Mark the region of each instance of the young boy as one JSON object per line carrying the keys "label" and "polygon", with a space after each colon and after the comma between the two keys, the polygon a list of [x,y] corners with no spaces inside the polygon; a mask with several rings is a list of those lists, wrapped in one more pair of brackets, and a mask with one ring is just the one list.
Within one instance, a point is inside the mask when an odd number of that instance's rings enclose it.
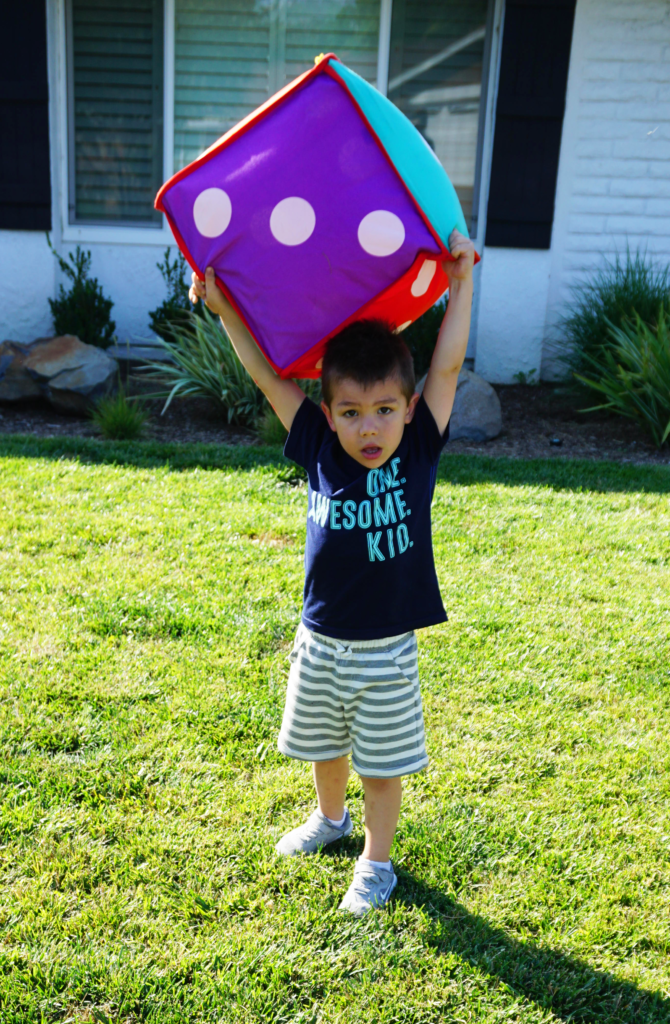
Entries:
{"label": "young boy", "polygon": [[278,377],[219,288],[209,267],[204,284],[193,275],[191,300],[204,299],[210,310],[220,316],[239,357],[289,432],[284,454],[307,470],[309,480],[304,608],[293,651],[279,749],[289,756],[311,762],[319,806],[305,823],[282,837],[276,848],[280,854],[314,853],[321,847],[350,834],[354,826],[344,805],[351,753],[354,770],[361,776],[365,800],[365,845],[341,907],[358,916],[387,902],[397,882],[389,856],[401,806],[401,776],[421,771],[427,764],[414,630],[446,620],[433,562],[430,510],[439,456],[446,439],[459,371],[464,360],[470,325],[474,247],[456,230],[449,239],[453,261],[444,262],[450,283],[449,301],[421,398],[416,392],[412,359],[401,337],[379,321],[354,322],[328,343],[323,361],[321,407],[308,400],[295,382]]}

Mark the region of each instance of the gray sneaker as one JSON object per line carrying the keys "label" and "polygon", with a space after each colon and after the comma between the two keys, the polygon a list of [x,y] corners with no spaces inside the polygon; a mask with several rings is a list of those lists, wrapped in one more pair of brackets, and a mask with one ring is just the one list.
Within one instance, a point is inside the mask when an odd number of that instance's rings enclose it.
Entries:
{"label": "gray sneaker", "polygon": [[397,878],[392,866],[388,869],[376,868],[369,864],[358,860],[355,866],[353,880],[338,909],[350,911],[355,917],[363,917],[370,909],[383,907],[388,901],[397,884]]}
{"label": "gray sneaker", "polygon": [[294,856],[300,853],[311,854],[315,853],[322,847],[351,834],[353,827],[348,809],[345,813],[345,819],[341,827],[335,827],[317,808],[304,824],[284,835],[275,848],[278,853],[284,856]]}

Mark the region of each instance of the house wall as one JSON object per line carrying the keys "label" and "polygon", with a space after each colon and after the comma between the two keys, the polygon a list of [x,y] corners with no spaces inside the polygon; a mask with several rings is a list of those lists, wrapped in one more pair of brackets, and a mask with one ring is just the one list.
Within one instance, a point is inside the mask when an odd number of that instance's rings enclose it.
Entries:
{"label": "house wall", "polygon": [[482,261],[481,285],[475,360],[475,371],[490,382],[513,382],[517,373],[535,374],[535,379],[539,379],[542,359],[542,342],[546,316],[549,281],[550,251],[486,247]]}
{"label": "house wall", "polygon": [[[91,251],[92,257],[91,275],[98,278],[103,287],[106,296],[114,301],[112,316],[116,323],[116,332],[120,345],[131,339],[153,336],[148,321],[148,312],[156,307],[167,298],[166,286],[155,264],[164,257],[165,245],[82,243],[82,247]],[[76,244],[61,243],[61,252],[72,251]],[[172,258],[178,251],[174,245],[171,249]]]}
{"label": "house wall", "polygon": [[[603,254],[639,246],[670,263],[670,0],[577,0],[559,170],[551,251],[483,248],[478,308],[474,320],[475,369],[492,382],[512,382],[516,373],[540,368],[545,379],[561,375],[555,345],[561,339],[555,322],[569,302],[571,286],[603,259]],[[47,297],[54,295],[61,275],[41,233],[0,231],[0,340],[9,337],[26,342],[52,330]],[[147,313],[165,298],[165,289],[156,265],[166,246],[162,244],[106,244],[81,241],[93,254],[92,270],[113,302],[119,340],[148,334]],[[54,225],[54,241],[64,254],[76,244],[60,241],[60,225]],[[54,153],[63,142],[55,128]],[[52,28],[50,43],[52,63],[56,49]],[[58,190],[58,174],[54,174],[54,195]]]}
{"label": "house wall", "polygon": [[[562,346],[556,320],[568,306],[572,286],[610,254],[640,247],[663,262],[670,263],[670,0],[577,0],[550,253],[484,248],[475,369],[492,382],[512,382],[514,374],[541,355],[542,375],[546,380],[562,376],[558,355]],[[518,325],[524,323],[524,343],[520,349]],[[522,273],[532,273],[532,279],[523,279]]]}
{"label": "house wall", "polygon": [[[24,231],[0,231],[0,341],[7,339],[25,342],[54,333],[48,298],[54,296],[61,280],[67,289],[68,283],[48,248],[44,233]],[[112,313],[119,341],[123,343],[134,337],[147,337],[152,334],[148,321],[148,311],[157,307],[166,297],[166,288],[156,264],[164,255],[165,245],[100,244],[82,242],[82,248],[92,253],[91,276],[98,278],[106,296],[114,301]],[[58,251],[64,255],[74,250],[76,243],[60,242]],[[172,247],[172,256],[178,251]]]}
{"label": "house wall", "polygon": [[26,343],[37,337],[50,334],[52,327],[48,297],[54,296],[55,261],[47,246],[44,234],[40,232],[1,230],[0,235],[0,342],[8,339]]}

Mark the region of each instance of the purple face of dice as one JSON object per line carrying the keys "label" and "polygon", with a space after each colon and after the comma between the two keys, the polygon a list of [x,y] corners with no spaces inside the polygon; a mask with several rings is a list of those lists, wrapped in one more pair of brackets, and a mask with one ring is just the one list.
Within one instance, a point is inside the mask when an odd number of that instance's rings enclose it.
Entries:
{"label": "purple face of dice", "polygon": [[408,193],[343,88],[327,75],[319,75],[280,104],[227,147],[170,187],[162,200],[201,272],[210,264],[231,292],[255,336],[278,367],[287,367],[407,271],[420,250],[440,251]]}

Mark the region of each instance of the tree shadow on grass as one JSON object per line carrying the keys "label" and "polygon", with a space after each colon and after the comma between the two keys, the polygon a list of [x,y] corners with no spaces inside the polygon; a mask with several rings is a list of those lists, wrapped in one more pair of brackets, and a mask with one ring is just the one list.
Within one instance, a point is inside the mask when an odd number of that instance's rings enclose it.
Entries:
{"label": "tree shadow on grass", "polygon": [[426,885],[409,873],[399,870],[399,884],[393,897],[395,902],[421,907],[431,921],[426,942],[440,953],[454,953],[474,967],[509,987],[518,996],[530,1000],[552,1013],[559,1021],[594,1024],[667,1024],[670,1019],[670,1000],[592,967],[580,959],[513,938],[502,929],[493,926],[482,918],[469,912],[454,899]]}
{"label": "tree shadow on grass", "polygon": [[[152,441],[110,441],[74,437],[44,438],[8,434],[0,436],[0,458],[21,458],[74,459],[86,464],[108,464],[146,469],[164,467],[173,471],[249,469],[261,466],[275,468],[281,480],[288,484],[299,483],[305,473],[284,457],[279,446],[167,443]],[[525,460],[475,455],[449,455],[448,449],[438,468],[438,480],[462,486],[473,486],[488,483],[510,486],[543,486],[558,490],[582,490],[587,492],[670,493],[670,466],[647,466],[569,459]]]}

